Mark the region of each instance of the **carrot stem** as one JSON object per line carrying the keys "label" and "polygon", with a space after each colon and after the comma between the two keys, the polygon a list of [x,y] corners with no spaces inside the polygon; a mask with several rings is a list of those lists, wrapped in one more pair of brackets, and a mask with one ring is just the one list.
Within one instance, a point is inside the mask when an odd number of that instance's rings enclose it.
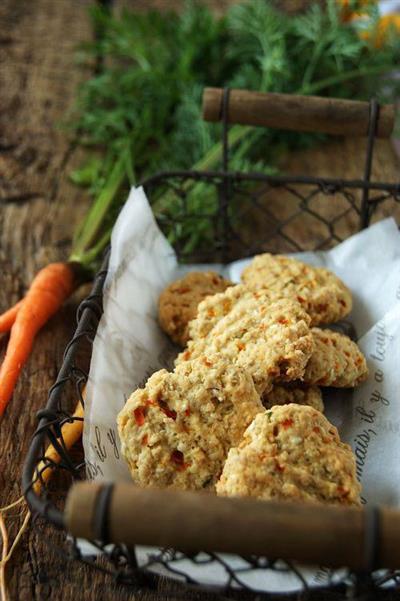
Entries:
{"label": "carrot stem", "polygon": [[96,241],[100,233],[105,218],[112,204],[116,194],[125,180],[126,176],[127,156],[128,149],[126,147],[116,162],[104,187],[91,207],[82,224],[78,228],[74,237],[71,254],[71,260],[81,262],[84,254]]}
{"label": "carrot stem", "polygon": [[[97,258],[100,254],[105,248],[110,241],[112,228],[109,228],[102,236],[95,245],[81,255],[80,256],[80,261],[83,267],[89,269],[89,267]],[[71,260],[75,259],[74,255],[71,255]]]}
{"label": "carrot stem", "polygon": [[9,331],[14,323],[18,312],[23,304],[23,300],[21,300],[8,310],[4,312],[4,313],[0,315],[0,333],[5,333]]}

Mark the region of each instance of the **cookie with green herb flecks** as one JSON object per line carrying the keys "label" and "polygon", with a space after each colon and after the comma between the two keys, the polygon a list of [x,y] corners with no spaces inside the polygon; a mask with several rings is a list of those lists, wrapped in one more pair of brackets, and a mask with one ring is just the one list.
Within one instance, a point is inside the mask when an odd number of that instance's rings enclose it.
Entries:
{"label": "cookie with green herb flecks", "polygon": [[255,257],[247,268],[243,270],[241,277],[243,283],[250,289],[264,289],[271,293],[274,292],[286,297],[297,299],[302,305],[310,316],[312,321],[312,325],[327,324],[335,322],[343,318],[352,310],[352,297],[350,291],[340,279],[328,269],[320,267],[314,267],[292,258],[282,255],[274,255],[266,253]]}
{"label": "cookie with green herb flecks", "polygon": [[290,404],[273,407],[269,410],[257,415],[246,431],[240,444],[230,450],[221,477],[216,486],[217,494],[227,496],[251,496],[259,499],[283,501],[298,501],[324,504],[347,505],[359,505],[361,488],[356,476],[355,458],[349,445],[341,442],[337,430],[320,412],[309,406]]}
{"label": "cookie with green herb flecks", "polygon": [[122,452],[134,479],[140,486],[149,486],[185,489],[212,489],[222,470],[229,448],[239,443],[244,431],[257,413],[264,410],[250,374],[225,362],[218,356],[210,356],[209,360],[182,364],[172,373],[162,370],[152,375],[143,389],[135,390],[118,416],[118,426]]}
{"label": "cookie with green herb flecks", "polygon": [[176,364],[218,353],[229,363],[246,370],[253,378],[257,390],[260,394],[270,390],[275,381],[287,381],[302,379],[306,365],[313,351],[313,340],[309,327],[310,318],[298,302],[287,298],[272,299],[267,295],[255,293],[248,295],[234,306],[220,319],[215,324],[205,337],[190,340],[186,349],[177,357]]}
{"label": "cookie with green herb flecks", "polygon": [[312,332],[314,343],[314,350],[306,367],[304,375],[304,381],[309,384],[313,384],[322,386],[343,387],[353,387],[365,380],[368,376],[368,369],[365,357],[356,343],[351,340],[348,336],[328,329],[312,328]]}

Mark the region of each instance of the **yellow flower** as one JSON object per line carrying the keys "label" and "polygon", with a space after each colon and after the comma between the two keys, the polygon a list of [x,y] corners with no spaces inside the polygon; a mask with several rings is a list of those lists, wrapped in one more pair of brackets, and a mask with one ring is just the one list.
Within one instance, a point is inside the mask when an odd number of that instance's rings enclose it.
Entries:
{"label": "yellow flower", "polygon": [[364,17],[366,13],[363,13],[363,7],[370,6],[368,5],[376,4],[376,0],[337,0],[337,1],[341,8],[341,19],[343,22],[347,22]]}
{"label": "yellow flower", "polygon": [[364,39],[371,40],[373,44],[376,48],[381,48],[384,44],[387,39],[392,33],[398,35],[400,34],[400,14],[388,14],[381,17],[373,31],[365,31],[360,34]]}
{"label": "yellow flower", "polygon": [[378,22],[373,25],[369,24],[368,12],[363,11],[363,8],[376,4],[376,0],[336,0],[341,8],[341,21],[352,23],[358,29],[360,38],[370,41],[375,48],[381,48],[384,44],[391,33],[400,34],[400,14],[387,14],[379,18]]}

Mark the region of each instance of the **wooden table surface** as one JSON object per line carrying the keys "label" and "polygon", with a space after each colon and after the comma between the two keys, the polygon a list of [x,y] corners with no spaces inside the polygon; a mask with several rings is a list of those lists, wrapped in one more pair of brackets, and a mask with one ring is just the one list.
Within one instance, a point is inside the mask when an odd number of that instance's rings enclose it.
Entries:
{"label": "wooden table surface", "polygon": [[[88,197],[68,182],[68,174],[82,156],[82,151],[73,147],[60,126],[72,104],[77,84],[88,74],[76,67],[75,58],[77,44],[92,37],[87,11],[89,0],[4,0],[0,3],[0,197],[0,310],[21,297],[35,272],[49,261],[67,258],[73,229],[83,215],[88,204]],[[45,404],[47,391],[54,380],[60,366],[63,350],[74,329],[74,315],[79,297],[78,293],[49,323],[38,336],[34,353],[24,369],[13,398],[1,423],[0,436],[0,505],[15,501],[21,494],[20,482],[21,466],[36,424],[35,412]],[[10,600],[69,600],[92,601],[100,599],[155,599],[155,593],[138,593],[116,587],[111,579],[88,569],[77,562],[67,562],[54,551],[61,535],[42,523],[29,528],[7,569]],[[354,177],[362,174],[363,142],[350,140],[343,147],[334,144],[325,148],[323,153],[313,150],[291,158],[290,164],[295,171]],[[374,174],[387,181],[395,181],[398,176],[398,163],[389,142],[378,142],[379,160],[375,161]],[[22,522],[16,510],[7,523],[12,537]],[[165,583],[160,590],[162,598],[175,599],[173,591]],[[0,355],[4,352],[6,340],[0,340]],[[137,1],[129,4],[145,6],[150,3]],[[153,4],[164,6],[172,2],[159,1]],[[220,7],[229,3],[213,2]]]}

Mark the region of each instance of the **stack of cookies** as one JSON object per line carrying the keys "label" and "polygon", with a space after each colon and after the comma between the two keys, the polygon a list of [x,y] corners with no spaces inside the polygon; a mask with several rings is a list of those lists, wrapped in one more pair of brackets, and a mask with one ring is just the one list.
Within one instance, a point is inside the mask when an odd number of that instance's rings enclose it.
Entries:
{"label": "stack of cookies", "polygon": [[356,478],[354,457],[350,447],[341,442],[336,428],[325,418],[321,387],[353,387],[367,378],[368,373],[365,357],[349,337],[324,327],[345,317],[352,308],[351,293],[340,279],[327,269],[315,268],[285,256],[263,254],[256,257],[242,273],[242,284],[234,285],[213,272],[193,272],[166,288],[159,300],[159,324],[173,340],[184,348],[177,358],[174,372],[161,370],[152,375],[144,388],[133,393],[117,418],[122,450],[133,478],[138,485],[196,490],[207,489],[220,495],[251,496],[261,499],[296,500],[318,503],[357,505],[360,501],[360,486]]}

